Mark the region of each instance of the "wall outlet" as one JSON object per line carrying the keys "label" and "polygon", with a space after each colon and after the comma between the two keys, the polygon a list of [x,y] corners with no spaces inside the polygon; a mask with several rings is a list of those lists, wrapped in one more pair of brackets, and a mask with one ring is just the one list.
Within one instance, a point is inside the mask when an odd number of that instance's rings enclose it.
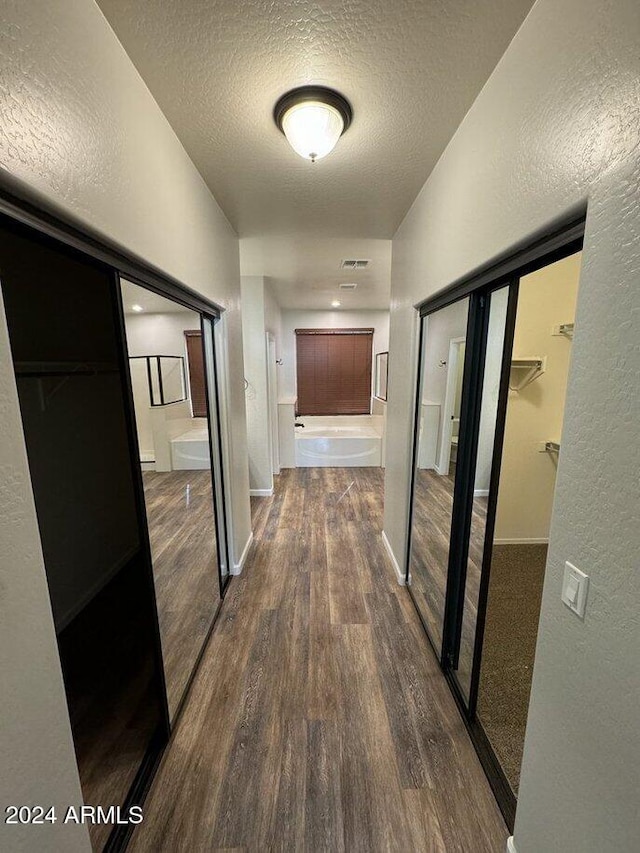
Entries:
{"label": "wall outlet", "polygon": [[565,566],[561,599],[566,606],[580,617],[584,619],[589,581],[589,577],[570,563],[566,561]]}

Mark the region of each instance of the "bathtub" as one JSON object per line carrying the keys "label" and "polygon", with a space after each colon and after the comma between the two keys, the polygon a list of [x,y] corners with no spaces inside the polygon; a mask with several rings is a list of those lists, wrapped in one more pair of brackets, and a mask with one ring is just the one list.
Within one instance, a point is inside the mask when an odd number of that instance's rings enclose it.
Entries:
{"label": "bathtub", "polygon": [[200,427],[191,429],[171,439],[171,461],[173,470],[198,470],[211,468],[209,440],[208,429]]}
{"label": "bathtub", "polygon": [[295,457],[296,467],[380,467],[382,463],[382,416],[359,415],[355,416],[305,416],[297,418],[296,422],[303,423],[304,427],[295,427]]}

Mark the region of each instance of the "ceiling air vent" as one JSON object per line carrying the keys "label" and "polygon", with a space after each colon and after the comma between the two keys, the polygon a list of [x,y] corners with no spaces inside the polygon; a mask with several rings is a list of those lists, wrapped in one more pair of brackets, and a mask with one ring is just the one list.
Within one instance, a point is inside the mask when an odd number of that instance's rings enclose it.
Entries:
{"label": "ceiling air vent", "polygon": [[369,260],[359,259],[346,259],[341,261],[341,268],[356,271],[365,269],[369,266],[370,262]]}
{"label": "ceiling air vent", "polygon": [[341,283],[339,286],[340,289],[344,291],[353,291],[357,288],[357,283]]}

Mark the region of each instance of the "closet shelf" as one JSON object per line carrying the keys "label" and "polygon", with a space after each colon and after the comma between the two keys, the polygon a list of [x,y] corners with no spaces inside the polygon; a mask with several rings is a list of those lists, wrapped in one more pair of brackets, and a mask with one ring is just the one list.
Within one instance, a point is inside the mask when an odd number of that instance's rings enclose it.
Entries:
{"label": "closet shelf", "polygon": [[106,362],[76,362],[70,361],[58,362],[49,361],[45,362],[15,362],[15,374],[20,377],[33,377],[38,378],[82,375],[111,374],[120,372],[115,364]]}
{"label": "closet shelf", "polygon": [[512,358],[511,365],[509,387],[512,391],[519,391],[535,380],[545,372],[545,367],[546,357],[532,356],[534,357],[528,357]]}

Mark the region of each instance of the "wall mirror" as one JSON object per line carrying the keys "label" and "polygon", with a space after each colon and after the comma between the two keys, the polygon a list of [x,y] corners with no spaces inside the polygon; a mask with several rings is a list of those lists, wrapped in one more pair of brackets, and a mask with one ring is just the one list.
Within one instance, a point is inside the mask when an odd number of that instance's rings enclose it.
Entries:
{"label": "wall mirror", "polygon": [[375,379],[375,386],[374,393],[376,397],[385,401],[387,400],[388,359],[388,352],[381,352],[376,354]]}
{"label": "wall mirror", "polygon": [[186,370],[183,356],[152,355],[135,356],[129,357],[129,367],[133,384],[138,388],[146,382],[148,386],[150,407],[162,406],[187,400],[186,383]]}

